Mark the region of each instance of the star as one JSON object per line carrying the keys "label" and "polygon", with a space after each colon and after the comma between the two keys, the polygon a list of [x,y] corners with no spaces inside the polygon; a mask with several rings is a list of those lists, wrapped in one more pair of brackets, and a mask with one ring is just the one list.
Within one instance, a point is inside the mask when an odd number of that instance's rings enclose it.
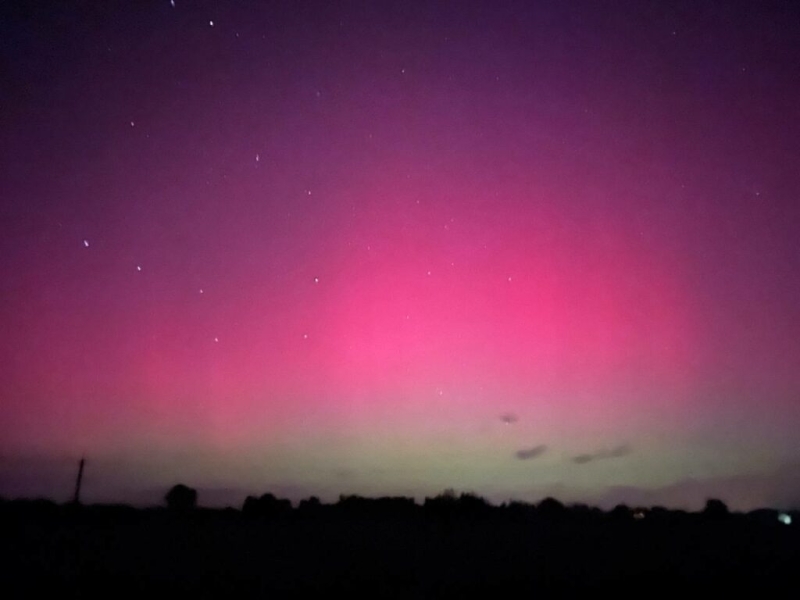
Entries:
{"label": "star", "polygon": [[88,248],[89,247],[89,243],[88,240],[84,239],[83,242],[84,246]]}
{"label": "star", "polygon": [[204,292],[205,291],[201,288],[200,290],[199,288],[199,294],[203,294]]}
{"label": "star", "polygon": [[170,0],[170,3],[173,8],[175,7],[175,0]]}
{"label": "star", "polygon": [[219,338],[218,337],[214,337],[214,342],[217,343],[219,342]]}
{"label": "star", "polygon": [[212,19],[211,21],[210,19],[209,24],[212,27],[214,27],[214,23]]}
{"label": "star", "polygon": [[138,272],[139,270],[139,273],[142,269],[140,265],[137,265],[136,268]]}
{"label": "star", "polygon": [[303,334],[303,339],[308,339],[308,334],[306,333]]}
{"label": "star", "polygon": [[132,127],[136,126],[135,125],[134,121],[130,121],[130,126]]}
{"label": "star", "polygon": [[255,157],[256,162],[259,162],[260,160],[260,155],[257,153]]}
{"label": "star", "polygon": [[314,283],[319,283],[319,279],[318,277],[314,277]]}

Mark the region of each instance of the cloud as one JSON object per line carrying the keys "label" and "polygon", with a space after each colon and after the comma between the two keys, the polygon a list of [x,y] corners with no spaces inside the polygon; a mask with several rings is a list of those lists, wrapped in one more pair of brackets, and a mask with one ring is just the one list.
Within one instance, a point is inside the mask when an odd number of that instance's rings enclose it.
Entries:
{"label": "cloud", "polygon": [[617,458],[623,457],[629,455],[632,451],[631,447],[627,444],[623,444],[610,449],[612,450],[603,449],[597,452],[590,454],[581,454],[573,457],[572,462],[579,464],[585,464],[593,461]]}
{"label": "cloud", "polygon": [[547,446],[543,444],[530,448],[518,450],[515,454],[516,458],[520,460],[527,460],[539,457],[546,452]]}
{"label": "cloud", "polygon": [[632,451],[631,447],[626,444],[624,444],[614,448],[609,452],[602,458],[616,458],[625,456],[629,455]]}

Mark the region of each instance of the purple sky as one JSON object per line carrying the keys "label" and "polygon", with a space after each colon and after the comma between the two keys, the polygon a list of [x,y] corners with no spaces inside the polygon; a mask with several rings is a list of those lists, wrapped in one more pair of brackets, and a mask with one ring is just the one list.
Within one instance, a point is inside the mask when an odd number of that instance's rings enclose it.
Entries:
{"label": "purple sky", "polygon": [[479,493],[495,501],[555,495],[566,501],[647,503],[697,507],[713,495],[738,508],[800,505],[800,160],[800,10],[789,2],[196,2],[12,2],[0,8],[0,282],[0,495],[69,498],[79,456],[87,455],[85,500],[151,503],[178,480],[201,489],[200,503],[237,505],[251,492],[335,499],[340,493],[432,495],[446,488]]}

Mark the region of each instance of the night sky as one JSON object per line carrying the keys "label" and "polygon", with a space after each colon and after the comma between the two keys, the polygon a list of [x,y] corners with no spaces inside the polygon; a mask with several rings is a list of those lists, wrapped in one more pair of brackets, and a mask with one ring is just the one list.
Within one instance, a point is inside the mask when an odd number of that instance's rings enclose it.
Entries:
{"label": "night sky", "polygon": [[238,506],[248,492],[335,500],[340,494],[432,496],[449,487],[495,500],[556,498],[612,506],[619,501],[693,508],[716,496],[738,509],[800,505],[800,11],[792,2],[629,1],[411,2],[162,2],[4,2],[0,20],[0,495],[70,499],[79,457],[87,456],[84,501],[160,502],[167,487],[180,481],[200,489],[200,504]]}

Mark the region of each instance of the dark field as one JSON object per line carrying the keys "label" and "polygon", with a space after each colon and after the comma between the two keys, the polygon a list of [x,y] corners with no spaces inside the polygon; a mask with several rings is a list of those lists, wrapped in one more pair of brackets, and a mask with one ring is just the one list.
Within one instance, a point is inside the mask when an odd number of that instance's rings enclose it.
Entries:
{"label": "dark field", "polygon": [[55,591],[59,597],[93,596],[242,597],[358,596],[412,598],[445,597],[515,597],[524,592],[540,592],[547,597],[593,591],[642,596],[660,595],[666,592],[735,592],[763,597],[796,597],[800,538],[797,525],[782,525],[773,510],[745,514],[669,512],[657,509],[638,513],[620,508],[608,514],[585,507],[566,508],[553,501],[534,506],[516,504],[493,508],[479,501],[428,501],[424,507],[403,499],[368,500],[351,497],[331,506],[305,503],[295,510],[279,502],[240,510],[139,510],[122,506],[60,506],[46,502],[6,502],[0,505],[0,543],[4,597],[27,597]]}

